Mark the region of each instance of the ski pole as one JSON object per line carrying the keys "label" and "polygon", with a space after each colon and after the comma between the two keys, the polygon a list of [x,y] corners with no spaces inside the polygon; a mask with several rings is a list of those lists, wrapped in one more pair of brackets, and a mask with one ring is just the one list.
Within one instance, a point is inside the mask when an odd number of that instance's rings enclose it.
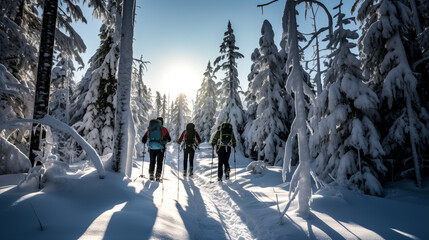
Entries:
{"label": "ski pole", "polygon": [[145,154],[146,144],[144,144],[143,154],[142,165],[142,171],[140,176],[138,177],[144,178],[144,158]]}
{"label": "ski pole", "polygon": [[164,157],[163,161],[164,161],[163,165],[162,174],[162,179],[161,177],[162,181],[162,191],[164,194],[164,176],[165,170],[166,154],[166,145],[164,148]]}
{"label": "ski pole", "polygon": [[234,162],[235,176],[235,181],[236,179],[236,153],[235,155],[236,151],[234,147]]}
{"label": "ski pole", "polygon": [[180,158],[180,146],[178,143],[178,163],[177,167],[178,165],[177,170],[178,168],[177,173],[178,184],[177,187],[177,202],[179,199],[179,179],[180,171],[179,173],[180,163],[179,165],[180,161],[179,162]]}
{"label": "ski pole", "polygon": [[210,183],[213,183],[212,178],[213,165],[214,153],[214,148],[212,145],[212,155],[211,170],[210,179]]}

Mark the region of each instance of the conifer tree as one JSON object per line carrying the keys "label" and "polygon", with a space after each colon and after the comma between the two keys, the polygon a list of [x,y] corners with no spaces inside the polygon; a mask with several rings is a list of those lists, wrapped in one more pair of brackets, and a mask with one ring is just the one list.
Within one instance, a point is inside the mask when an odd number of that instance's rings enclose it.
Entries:
{"label": "conifer tree", "polygon": [[272,164],[277,164],[282,162],[284,156],[285,138],[288,131],[285,125],[287,113],[287,108],[284,108],[282,93],[284,86],[282,76],[282,62],[276,46],[274,43],[274,33],[271,25],[266,19],[261,29],[262,36],[259,41],[260,49],[259,47],[260,56],[256,61],[258,72],[254,74],[250,91],[254,97],[257,104],[256,111],[256,115],[247,137],[250,141],[249,145],[256,147],[259,153],[258,159],[266,161]]}
{"label": "conifer tree", "polygon": [[113,0],[110,0],[107,5],[108,15],[103,21],[102,27],[100,29],[100,47],[90,59],[90,65],[84,77],[78,86],[75,96],[75,100],[71,110],[74,114],[71,118],[71,123],[76,130],[94,147],[98,154],[102,155],[113,152],[113,137],[115,113],[114,101],[114,97],[116,93],[117,79],[116,77],[119,54],[120,9],[118,9],[119,3]]}
{"label": "conifer tree", "polygon": [[143,73],[146,66],[148,62],[140,60],[136,60],[138,63],[138,69],[134,69],[132,81],[131,105],[131,109],[136,129],[136,140],[135,138],[136,146],[136,152],[138,157],[143,151],[143,146],[141,140],[146,131],[149,120],[149,114],[153,109],[151,96],[149,95],[149,91],[147,87],[144,83],[143,78],[144,74]]}
{"label": "conifer tree", "polygon": [[[65,58],[60,54],[58,57],[59,60],[56,65],[52,71],[51,89],[49,109],[49,114],[53,117],[67,124],[67,126],[70,122],[70,104],[73,93],[75,86],[75,84],[73,80],[75,68],[74,67],[73,61]],[[53,141],[57,146],[53,153],[58,153],[61,158],[69,160],[68,159],[69,156],[65,153],[69,152],[66,146],[66,142],[69,137],[70,136],[66,136],[61,132],[53,128],[52,130],[51,128]]]}
{"label": "conifer tree", "polygon": [[343,4],[340,0],[340,4],[335,7],[338,11],[337,16],[337,28],[329,38],[328,48],[333,51],[327,58],[333,59],[326,73],[324,90],[317,97],[313,107],[313,115],[311,119],[311,123],[314,132],[310,139],[310,148],[315,159],[316,167],[315,171],[319,178],[326,183],[334,181],[340,185],[360,190],[373,195],[382,195],[383,190],[379,180],[384,174],[386,169],[382,161],[384,152],[382,148],[377,130],[373,122],[378,102],[377,95],[364,83],[364,79],[360,70],[360,64],[357,58],[350,50],[357,45],[352,41],[358,38],[357,32],[343,28],[354,18],[346,18],[341,8]]}
{"label": "conifer tree", "polygon": [[214,80],[215,78],[212,66],[209,60],[206,70],[203,75],[204,75],[203,81],[200,88],[197,92],[195,107],[195,114],[193,122],[194,122],[196,128],[200,135],[202,142],[210,141],[211,133],[211,129],[215,122],[215,115],[217,106],[216,97],[217,88]]}
{"label": "conifer tree", "polygon": [[256,118],[256,113],[258,105],[256,101],[256,97],[253,90],[253,83],[255,75],[259,74],[260,64],[260,59],[259,59],[261,55],[258,48],[256,47],[251,55],[252,64],[250,73],[248,75],[248,89],[246,92],[244,101],[247,108],[246,111],[246,120],[247,118],[246,124],[244,128],[243,134],[244,144],[243,142],[244,152],[245,156],[250,157],[253,159],[259,159],[259,155],[257,153],[257,147],[255,142],[253,142],[252,137],[251,129],[253,124],[253,122]]}
{"label": "conifer tree", "polygon": [[181,133],[185,130],[185,126],[190,120],[190,111],[188,106],[187,97],[184,93],[180,93],[176,99],[173,106],[172,111],[172,127],[170,131],[171,137],[173,139],[176,141],[180,136]]}
{"label": "conifer tree", "polygon": [[220,51],[221,55],[217,57],[214,63],[216,73],[220,68],[225,72],[225,76],[222,80],[220,90],[218,106],[219,110],[216,119],[216,123],[212,129],[212,133],[216,131],[218,126],[225,122],[231,123],[233,127],[233,131],[237,142],[236,148],[240,151],[242,151],[241,136],[244,126],[245,120],[245,116],[239,93],[240,90],[236,60],[245,57],[240,53],[238,52],[239,48],[235,45],[236,41],[230,21],[229,20],[227,30],[224,34],[223,42],[220,46]]}
{"label": "conifer tree", "polygon": [[[422,104],[417,90],[418,82],[409,63],[405,46],[405,40],[408,36],[412,26],[412,15],[410,9],[400,1],[384,0],[375,2],[367,0],[362,2],[358,11],[357,19],[361,22],[362,35],[359,41],[363,73],[369,80],[380,100],[379,111],[382,117],[376,128],[381,132],[383,148],[386,152],[386,158],[396,160],[396,169],[401,169],[396,175],[413,171],[417,186],[422,187],[422,178],[421,174],[422,160],[419,156],[419,152],[427,149],[429,141],[429,115],[426,108]],[[409,158],[414,161],[405,161]]]}

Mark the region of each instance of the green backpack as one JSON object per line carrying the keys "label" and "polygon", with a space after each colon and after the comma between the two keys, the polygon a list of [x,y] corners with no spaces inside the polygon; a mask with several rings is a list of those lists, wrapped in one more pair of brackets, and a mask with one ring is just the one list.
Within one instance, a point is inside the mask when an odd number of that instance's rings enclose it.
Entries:
{"label": "green backpack", "polygon": [[233,133],[233,129],[231,124],[229,123],[223,123],[221,126],[220,131],[220,135],[218,143],[219,146],[232,146],[233,144],[232,139]]}

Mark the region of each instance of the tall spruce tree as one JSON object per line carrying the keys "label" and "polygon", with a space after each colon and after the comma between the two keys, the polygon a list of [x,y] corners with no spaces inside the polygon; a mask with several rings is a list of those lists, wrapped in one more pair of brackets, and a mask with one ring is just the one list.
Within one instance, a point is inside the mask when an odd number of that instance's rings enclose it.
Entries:
{"label": "tall spruce tree", "polygon": [[255,101],[257,104],[256,111],[256,115],[247,137],[250,141],[249,145],[257,147],[258,155],[258,159],[266,161],[273,165],[281,163],[284,157],[285,137],[288,132],[285,124],[286,122],[287,110],[284,103],[282,93],[285,87],[282,77],[282,62],[276,46],[274,42],[274,33],[271,25],[269,21],[265,20],[261,29],[262,36],[259,41],[260,48],[259,49],[260,55],[254,64],[258,64],[258,72],[254,74],[252,82],[251,94],[255,96]]}
{"label": "tall spruce tree", "polygon": [[251,56],[252,63],[250,72],[248,75],[248,89],[245,94],[245,98],[244,99],[246,107],[246,124],[242,135],[244,140],[243,146],[244,148],[244,152],[245,156],[250,157],[258,160],[259,157],[257,153],[257,148],[256,144],[252,139],[252,135],[251,130],[253,122],[256,118],[256,113],[258,105],[256,101],[256,97],[253,90],[253,83],[255,76],[259,73],[260,65],[260,61],[259,59],[261,55],[258,48],[255,48]]}
{"label": "tall spruce tree", "polygon": [[[65,58],[60,54],[58,57],[58,61],[52,72],[51,89],[49,109],[49,115],[67,124],[67,126],[70,122],[70,106],[71,98],[73,94],[75,86],[75,82],[73,80],[75,68],[72,60]],[[69,150],[66,145],[69,138],[70,137],[63,134],[63,133],[53,128],[51,128],[52,134],[53,142],[56,143],[56,148],[53,149],[53,153],[59,154],[60,158],[66,160],[70,160],[68,154]]]}
{"label": "tall spruce tree", "polygon": [[120,14],[119,3],[114,0],[110,0],[107,5],[108,15],[103,19],[103,23],[100,29],[100,35],[101,43],[95,54],[90,59],[90,65],[84,77],[78,86],[75,96],[75,100],[71,110],[74,114],[71,118],[71,123],[76,130],[83,136],[100,155],[112,153],[113,147],[113,137],[115,113],[115,108],[114,97],[116,93],[117,81],[116,75],[119,56],[120,30]]}
{"label": "tall spruce tree", "polygon": [[233,127],[233,131],[237,142],[236,148],[240,151],[242,151],[241,136],[244,128],[245,120],[245,115],[239,94],[240,84],[238,77],[237,64],[236,60],[245,57],[240,53],[238,52],[239,48],[235,45],[236,41],[230,21],[228,21],[227,31],[224,34],[223,42],[220,46],[220,51],[221,55],[213,62],[216,67],[215,72],[221,69],[225,72],[225,76],[222,80],[222,84],[220,88],[218,107],[219,109],[216,118],[216,124],[212,127],[212,132],[216,131],[218,126],[225,122],[231,123]]}
{"label": "tall spruce tree", "polygon": [[155,100],[155,106],[156,116],[159,117],[160,117],[160,115],[162,111],[162,98],[160,92],[156,91]]}
{"label": "tall spruce tree", "polygon": [[176,99],[173,106],[172,111],[172,127],[170,131],[171,137],[173,139],[176,141],[180,137],[181,133],[185,130],[185,126],[190,120],[190,113],[191,113],[188,106],[187,96],[181,92]]}
{"label": "tall spruce tree", "polygon": [[195,127],[199,132],[202,142],[210,141],[211,133],[211,129],[215,122],[215,115],[217,107],[216,95],[217,89],[215,81],[214,82],[215,77],[213,73],[213,69],[209,60],[206,70],[203,75],[204,75],[203,81],[200,88],[197,92],[195,107],[195,113],[194,120]]}
{"label": "tall spruce tree", "polygon": [[333,9],[338,9],[336,29],[329,38],[328,48],[334,51],[327,57],[332,59],[326,74],[324,90],[318,96],[312,108],[313,113],[311,123],[314,132],[310,139],[312,155],[315,159],[316,167],[315,171],[319,178],[326,183],[333,182],[348,187],[358,189],[373,195],[382,195],[383,190],[379,180],[384,174],[387,168],[383,165],[382,158],[384,152],[381,145],[379,135],[373,122],[378,102],[377,95],[364,83],[364,79],[360,70],[360,63],[351,50],[357,45],[352,41],[358,38],[357,32],[343,28],[353,20],[353,18],[346,18],[342,10],[342,1]]}
{"label": "tall spruce tree", "polygon": [[[359,46],[364,76],[368,78],[380,100],[379,111],[382,117],[378,123],[377,128],[381,133],[383,147],[387,154],[386,158],[395,160],[395,169],[399,170],[396,175],[413,172],[418,187],[422,187],[422,178],[421,174],[422,160],[419,156],[419,152],[427,149],[429,141],[429,115],[426,108],[422,105],[417,89],[418,83],[407,57],[407,52],[404,44],[412,28],[412,13],[408,6],[401,1],[384,0],[380,1],[372,1],[368,0],[361,3],[357,17],[361,23],[362,35],[359,41]],[[414,161],[407,161],[410,157]]]}

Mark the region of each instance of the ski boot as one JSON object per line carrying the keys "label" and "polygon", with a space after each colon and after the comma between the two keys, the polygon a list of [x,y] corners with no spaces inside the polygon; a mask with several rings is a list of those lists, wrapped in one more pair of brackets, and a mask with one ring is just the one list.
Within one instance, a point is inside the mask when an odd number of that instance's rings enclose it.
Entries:
{"label": "ski boot", "polygon": [[230,172],[228,171],[226,172],[225,173],[225,179],[228,180],[229,180],[230,176]]}

